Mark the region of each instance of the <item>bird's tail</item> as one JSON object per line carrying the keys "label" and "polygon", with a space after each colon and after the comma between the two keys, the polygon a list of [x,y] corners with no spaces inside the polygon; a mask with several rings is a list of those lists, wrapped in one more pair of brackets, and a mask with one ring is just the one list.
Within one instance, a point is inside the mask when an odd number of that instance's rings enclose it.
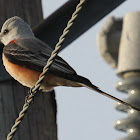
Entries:
{"label": "bird's tail", "polygon": [[89,80],[81,76],[78,76],[79,81],[78,81],[81,86],[86,87],[99,93],[105,96],[118,102],[125,105],[138,111],[140,111],[140,109],[136,107],[135,107],[132,105],[128,103],[126,103],[126,102],[119,99],[101,90],[96,86],[92,84]]}

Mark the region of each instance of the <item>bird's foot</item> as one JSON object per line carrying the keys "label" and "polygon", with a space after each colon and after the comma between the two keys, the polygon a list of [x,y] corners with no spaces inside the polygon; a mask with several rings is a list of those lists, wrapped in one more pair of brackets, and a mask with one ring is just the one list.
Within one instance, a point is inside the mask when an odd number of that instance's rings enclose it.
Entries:
{"label": "bird's foot", "polygon": [[[30,88],[26,97],[25,98],[25,103],[28,104],[31,102],[32,104],[34,101],[34,96],[35,92],[34,94],[33,89],[35,87],[31,87],[33,88]],[[30,102],[30,100],[31,100],[31,101]]]}

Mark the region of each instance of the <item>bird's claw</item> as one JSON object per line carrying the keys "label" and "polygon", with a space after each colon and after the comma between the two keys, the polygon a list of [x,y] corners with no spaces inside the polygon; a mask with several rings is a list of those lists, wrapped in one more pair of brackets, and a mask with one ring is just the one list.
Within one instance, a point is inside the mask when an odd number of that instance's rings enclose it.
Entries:
{"label": "bird's claw", "polygon": [[34,98],[34,93],[32,91],[33,88],[30,88],[28,92],[28,94],[25,98],[25,103],[28,104],[29,104],[29,100],[32,98],[31,104],[32,103],[34,102],[34,100],[33,96]]}

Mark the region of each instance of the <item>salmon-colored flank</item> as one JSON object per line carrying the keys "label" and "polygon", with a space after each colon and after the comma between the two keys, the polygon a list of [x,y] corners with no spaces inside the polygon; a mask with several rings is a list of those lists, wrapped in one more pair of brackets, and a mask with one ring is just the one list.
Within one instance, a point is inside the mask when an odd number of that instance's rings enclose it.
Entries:
{"label": "salmon-colored flank", "polygon": [[[23,85],[31,88],[32,87],[33,87],[39,78],[40,72],[35,71],[21,66],[19,65],[14,64],[8,61],[8,60],[3,53],[3,62],[5,67],[7,71],[12,77],[18,81]],[[54,77],[55,76],[47,75],[45,78],[42,86],[43,90],[45,85],[45,89],[46,91],[52,89],[52,87],[49,83],[50,79],[53,79]]]}
{"label": "salmon-colored flank", "polygon": [[[15,80],[19,81],[22,85],[32,88],[35,84],[39,78],[40,72],[29,69],[19,65],[14,64],[8,61],[8,60],[4,54],[3,55],[3,63],[7,71]],[[43,82],[41,88],[42,89],[47,92],[52,90],[54,88],[52,87],[59,86],[68,86],[77,87],[81,87],[81,84],[77,83],[78,82],[74,82],[58,77],[54,76],[50,74],[47,74],[46,77],[45,77]]]}

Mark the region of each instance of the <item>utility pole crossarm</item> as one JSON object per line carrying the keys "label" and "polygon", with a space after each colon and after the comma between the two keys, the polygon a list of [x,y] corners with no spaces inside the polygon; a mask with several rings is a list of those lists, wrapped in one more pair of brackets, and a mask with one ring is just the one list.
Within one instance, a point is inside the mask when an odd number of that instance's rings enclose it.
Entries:
{"label": "utility pole crossarm", "polygon": [[[105,16],[113,10],[123,2],[126,0],[118,0],[114,1],[110,0],[86,0],[86,4],[85,2],[83,9],[80,11],[79,15],[70,31],[62,47],[62,49],[68,45],[81,35]],[[61,35],[63,30],[66,26],[67,23],[75,9],[76,6],[79,2],[79,0],[70,0],[51,15],[41,23],[33,29],[36,36],[37,37],[42,40],[46,43],[51,47],[54,48],[54,47],[58,40],[60,35]]]}

